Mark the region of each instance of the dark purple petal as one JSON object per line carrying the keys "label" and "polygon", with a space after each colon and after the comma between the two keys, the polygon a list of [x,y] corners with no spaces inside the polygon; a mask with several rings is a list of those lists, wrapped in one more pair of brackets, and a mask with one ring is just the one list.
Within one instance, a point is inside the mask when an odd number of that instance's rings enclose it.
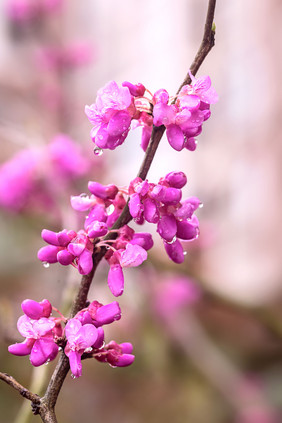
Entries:
{"label": "dark purple petal", "polygon": [[197,142],[194,137],[189,137],[191,138],[186,139],[184,147],[190,151],[195,151],[197,146]]}
{"label": "dark purple petal", "polygon": [[146,151],[151,137],[152,131],[153,126],[144,126],[142,130],[141,141],[141,148],[142,148],[145,153]]}
{"label": "dark purple petal", "polygon": [[132,343],[127,342],[119,344],[120,348],[121,347],[123,355],[124,354],[131,354],[133,350],[133,345],[131,344]]}
{"label": "dark purple petal", "polygon": [[117,360],[114,364],[115,366],[120,367],[125,367],[130,365],[134,362],[135,356],[131,354],[121,354],[123,355],[119,356]]}
{"label": "dark purple petal", "polygon": [[201,204],[200,200],[196,197],[189,197],[189,198],[182,202],[182,206],[176,211],[174,215],[178,219],[184,220],[189,219],[191,218],[193,214]]}
{"label": "dark purple petal", "polygon": [[[102,125],[96,134],[96,130],[95,133],[94,138],[92,135],[92,138],[96,145],[100,148],[107,148],[107,144],[109,136],[109,135],[106,128],[108,126],[106,125]],[[92,134],[92,131],[91,132]]]}
{"label": "dark purple petal", "polygon": [[85,275],[90,273],[93,267],[93,263],[92,254],[89,250],[85,249],[79,257],[77,263],[78,261],[78,270],[80,274]]}
{"label": "dark purple petal", "polygon": [[147,222],[152,223],[157,223],[159,219],[159,212],[156,204],[155,201],[149,198],[147,198],[143,201],[144,211],[144,217]]}
{"label": "dark purple petal", "polygon": [[75,256],[65,249],[60,251],[59,251],[57,255],[58,262],[62,265],[66,265],[64,266],[70,265],[73,261],[75,257]]}
{"label": "dark purple petal", "polygon": [[127,87],[132,95],[135,97],[138,97],[143,96],[145,92],[145,88],[143,84],[139,83],[134,85],[135,84],[129,83],[131,82],[124,81],[122,84],[122,86]]}
{"label": "dark purple petal", "polygon": [[71,371],[74,377],[80,377],[82,373],[81,354],[80,354],[76,351],[74,351],[70,350],[68,354],[70,365]]}
{"label": "dark purple petal", "polygon": [[139,216],[139,215],[143,210],[143,208],[139,194],[135,193],[130,196],[129,205],[129,210],[132,217],[135,218]]}
{"label": "dark purple petal", "polygon": [[37,302],[33,300],[27,299],[23,301],[21,305],[23,311],[29,318],[34,319],[38,319],[42,317],[43,317],[43,309],[42,305],[38,302]]}
{"label": "dark purple petal", "polygon": [[167,181],[170,186],[171,187],[180,189],[185,186],[185,185],[187,182],[187,178],[184,172],[178,171],[180,172],[171,172],[164,177],[165,181]]}
{"label": "dark purple petal", "polygon": [[85,248],[85,243],[73,242],[68,245],[67,249],[69,252],[71,254],[76,257],[81,255],[83,251],[84,251],[86,247]]}
{"label": "dark purple petal", "polygon": [[36,340],[32,348],[30,355],[30,361],[32,365],[36,367],[41,365],[45,363],[49,360],[54,359],[58,352],[58,347],[54,342],[52,339],[46,339],[43,338]]}
{"label": "dark purple petal", "polygon": [[174,188],[169,188],[166,188],[162,201],[165,204],[170,205],[174,205],[180,202],[182,195],[182,193],[180,189]]}
{"label": "dark purple petal", "polygon": [[127,111],[118,111],[120,112],[115,113],[113,117],[110,120],[108,124],[107,129],[108,134],[112,137],[116,137],[121,135],[126,131],[128,131],[131,121],[131,117]]}
{"label": "dark purple petal", "polygon": [[54,263],[58,262],[57,258],[57,254],[62,248],[56,246],[51,245],[43,247],[38,251],[38,252],[37,256],[39,260],[43,262]]}
{"label": "dark purple petal", "polygon": [[176,220],[174,216],[172,215],[164,215],[159,221],[157,227],[157,231],[164,240],[169,242],[172,241],[176,234],[177,229]]}
{"label": "dark purple petal", "polygon": [[139,245],[146,250],[148,250],[152,248],[154,243],[153,242],[152,235],[148,233],[143,232],[139,232],[134,234],[132,240],[129,242],[134,245],[136,244]]}
{"label": "dark purple petal", "polygon": [[22,356],[29,355],[31,351],[35,341],[35,339],[27,339],[27,340],[21,343],[19,343],[13,344],[8,347],[8,351],[13,354],[18,356]]}
{"label": "dark purple petal", "polygon": [[117,297],[118,296],[122,295],[124,288],[124,278],[122,269],[120,265],[116,264],[111,266],[108,275],[108,284],[111,291],[113,295]]}
{"label": "dark purple petal", "polygon": [[57,238],[57,233],[46,229],[43,229],[41,233],[41,236],[43,240],[49,244],[56,246],[58,246],[60,245]]}
{"label": "dark purple petal", "polygon": [[176,263],[179,264],[183,263],[185,256],[184,258],[183,248],[179,240],[177,239],[176,241],[170,244],[165,242],[164,241],[164,246],[167,253],[170,259]]}
{"label": "dark purple petal", "polygon": [[114,199],[116,195],[118,192],[118,188],[117,186],[112,184],[108,185],[103,185],[97,182],[91,181],[89,181],[88,186],[89,191],[97,197],[103,199]]}
{"label": "dark purple petal", "polygon": [[197,238],[199,234],[199,224],[198,220],[195,215],[190,221],[178,221],[177,224],[177,237],[184,240],[192,240]]}
{"label": "dark purple petal", "polygon": [[72,238],[68,235],[67,231],[62,231],[57,234],[57,238],[60,246],[65,247],[69,244]]}
{"label": "dark purple petal", "polygon": [[167,138],[169,143],[175,150],[180,151],[183,149],[184,145],[184,141],[185,141],[183,133],[179,126],[175,125],[172,124],[167,127]]}
{"label": "dark purple petal", "polygon": [[102,327],[98,327],[97,330],[97,338],[93,345],[91,346],[94,348],[100,349],[103,346],[104,342],[104,331]]}
{"label": "dark purple petal", "polygon": [[89,238],[93,238],[100,237],[106,235],[108,231],[108,227],[106,223],[97,221],[94,221],[88,228],[88,236]]}
{"label": "dark purple petal", "polygon": [[118,302],[115,301],[111,303],[98,308],[96,313],[95,320],[99,325],[109,324],[121,318],[121,311]]}

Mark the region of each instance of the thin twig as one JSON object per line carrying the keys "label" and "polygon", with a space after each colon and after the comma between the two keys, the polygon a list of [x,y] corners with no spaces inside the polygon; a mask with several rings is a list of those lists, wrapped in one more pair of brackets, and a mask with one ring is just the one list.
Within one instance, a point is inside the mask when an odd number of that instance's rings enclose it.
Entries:
{"label": "thin twig", "polygon": [[27,399],[33,403],[35,404],[39,404],[40,402],[40,396],[36,394],[33,393],[26,388],[18,382],[11,376],[5,373],[0,372],[0,379],[4,381],[11,386],[20,393],[20,395]]}

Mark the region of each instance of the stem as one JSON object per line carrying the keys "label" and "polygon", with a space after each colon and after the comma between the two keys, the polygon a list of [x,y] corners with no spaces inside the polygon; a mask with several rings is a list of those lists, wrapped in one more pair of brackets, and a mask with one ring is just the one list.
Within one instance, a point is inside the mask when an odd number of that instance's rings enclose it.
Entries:
{"label": "stem", "polygon": [[39,404],[40,402],[40,397],[36,394],[33,393],[26,388],[18,382],[11,376],[5,373],[0,372],[0,379],[4,381],[11,386],[21,394],[22,396],[30,401],[35,404]]}
{"label": "stem", "polygon": [[[19,384],[14,379],[7,375],[8,379],[0,377],[20,392],[24,396],[32,401],[39,406],[35,413],[40,414],[41,418],[44,423],[57,423],[57,421],[54,409],[59,393],[70,367],[68,359],[63,352],[60,358],[51,378],[45,394],[41,400],[38,396],[27,390]],[[203,38],[200,47],[190,68],[194,76],[202,63],[214,44],[214,32],[212,27],[213,23],[216,0],[209,0]],[[89,290],[96,270],[99,263],[106,253],[107,249],[103,248],[98,253],[93,254],[93,269],[89,274],[82,277],[80,286],[72,307],[71,313],[71,317],[75,316],[77,312],[85,307]],[[165,131],[164,125],[157,127],[153,126],[152,135],[144,159],[137,176],[144,180],[147,175],[153,160],[160,141]],[[132,218],[129,212],[128,204],[127,203],[112,229],[118,229],[131,221]],[[183,86],[192,82],[188,74],[187,74],[177,93],[178,93]],[[113,239],[118,236],[114,233],[108,235],[105,239]]]}

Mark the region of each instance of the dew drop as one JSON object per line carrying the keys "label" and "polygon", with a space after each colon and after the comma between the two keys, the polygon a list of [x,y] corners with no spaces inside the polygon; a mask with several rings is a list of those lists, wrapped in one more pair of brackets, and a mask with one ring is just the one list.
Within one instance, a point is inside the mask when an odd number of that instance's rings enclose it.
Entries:
{"label": "dew drop", "polygon": [[177,238],[175,235],[174,237],[171,241],[167,241],[168,244],[173,244],[177,239]]}
{"label": "dew drop", "polygon": [[87,198],[88,196],[88,194],[86,193],[81,193],[80,196],[80,198]]}
{"label": "dew drop", "polygon": [[101,148],[97,147],[95,147],[93,151],[95,156],[101,156],[103,154],[103,150]]}
{"label": "dew drop", "polygon": [[50,359],[48,359],[44,364],[44,365],[48,365],[50,361]]}
{"label": "dew drop", "polygon": [[59,347],[58,350],[61,351],[62,351],[62,347]]}
{"label": "dew drop", "polygon": [[89,353],[87,352],[92,352],[93,348],[91,347],[89,347],[85,349],[84,352]]}
{"label": "dew drop", "polygon": [[184,251],[183,254],[185,257],[187,255],[187,251]]}
{"label": "dew drop", "polygon": [[43,267],[45,268],[49,268],[50,264],[51,263],[46,262],[43,262]]}
{"label": "dew drop", "polygon": [[108,215],[110,215],[114,212],[115,208],[114,204],[111,204],[106,210]]}
{"label": "dew drop", "polygon": [[203,208],[203,203],[200,203],[199,206],[199,208]]}
{"label": "dew drop", "polygon": [[71,378],[74,379],[76,379],[76,376],[73,374],[71,374]]}

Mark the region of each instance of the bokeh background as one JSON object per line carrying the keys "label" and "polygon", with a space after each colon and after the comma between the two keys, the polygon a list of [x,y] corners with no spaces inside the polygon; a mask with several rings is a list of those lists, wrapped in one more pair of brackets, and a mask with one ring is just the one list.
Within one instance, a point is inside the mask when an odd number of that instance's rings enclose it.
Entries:
{"label": "bokeh background", "polygon": [[[106,332],[107,339],[133,342],[136,361],[130,368],[113,369],[94,361],[83,362],[83,377],[73,380],[68,376],[58,401],[57,412],[60,423],[84,421],[111,423],[169,423],[278,423],[282,421],[282,276],[281,113],[281,74],[282,4],[280,0],[239,0],[231,2],[218,0],[216,12],[216,44],[199,71],[199,75],[209,74],[220,98],[203,130],[195,152],[171,150],[164,136],[149,175],[153,182],[172,170],[183,170],[189,178],[185,194],[198,196],[205,206],[198,211],[201,233],[198,240],[188,245],[186,260],[182,265],[175,265],[168,259],[158,238],[154,234],[155,248],[149,253],[149,261],[140,268],[127,269],[125,293],[120,300],[124,316]],[[173,95],[184,78],[201,41],[208,0],[86,0],[79,2],[72,0],[0,0],[0,219],[0,281],[1,370],[10,374],[37,392],[43,389],[55,363],[34,370],[26,357],[18,358],[7,353],[7,345],[21,339],[16,329],[16,320],[21,314],[20,304],[25,297],[37,300],[47,298],[65,313],[79,282],[77,272],[54,265],[45,269],[35,256],[42,244],[40,229],[79,228],[82,219],[69,207],[69,195],[84,192],[88,180],[125,185],[137,174],[143,155],[140,144],[140,127],[131,133],[123,145],[98,157],[94,155],[89,132],[91,127],[84,113],[84,105],[94,103],[97,90],[110,80],[141,82],[153,92],[164,87]],[[0,383],[0,422],[40,422],[39,417],[28,415],[29,406],[8,385]],[[106,285],[107,265],[101,265],[89,297],[104,303],[113,300]]]}

